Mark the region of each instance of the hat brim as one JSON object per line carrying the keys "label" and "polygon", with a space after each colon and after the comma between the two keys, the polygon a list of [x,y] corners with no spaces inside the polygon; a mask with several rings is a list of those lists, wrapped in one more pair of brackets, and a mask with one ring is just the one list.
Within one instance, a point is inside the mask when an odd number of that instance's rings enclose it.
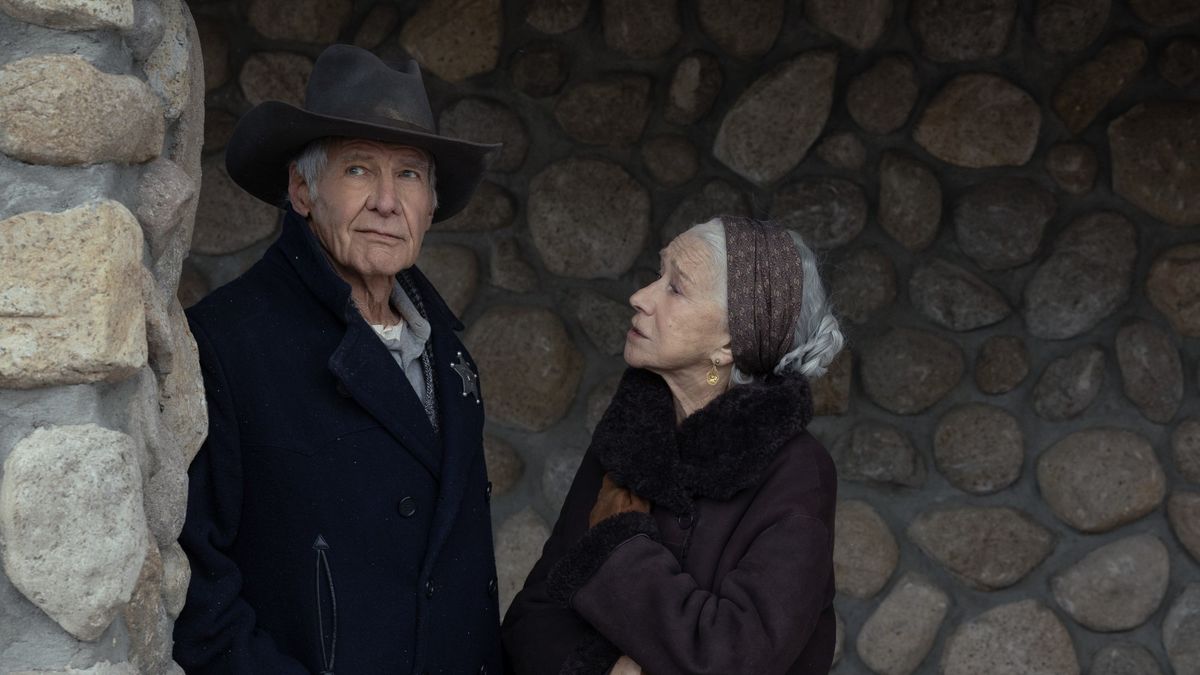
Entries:
{"label": "hat brim", "polygon": [[250,110],[239,121],[226,147],[226,166],[230,176],[238,185],[257,198],[275,206],[281,206],[288,193],[288,164],[309,142],[326,137],[360,138],[412,146],[430,152],[435,159],[438,207],[433,216],[434,222],[447,219],[463,209],[481,180],[487,165],[487,156],[501,145],[477,143],[438,135],[431,133],[312,113],[281,101],[267,101]]}

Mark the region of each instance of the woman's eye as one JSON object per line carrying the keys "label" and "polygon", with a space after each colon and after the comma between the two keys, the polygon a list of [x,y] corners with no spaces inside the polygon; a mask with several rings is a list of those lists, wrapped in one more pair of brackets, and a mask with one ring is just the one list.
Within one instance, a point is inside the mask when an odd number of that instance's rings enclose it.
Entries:
{"label": "woman's eye", "polygon": [[672,283],[673,284],[668,284],[669,291],[673,294],[677,295],[681,294],[680,290]]}

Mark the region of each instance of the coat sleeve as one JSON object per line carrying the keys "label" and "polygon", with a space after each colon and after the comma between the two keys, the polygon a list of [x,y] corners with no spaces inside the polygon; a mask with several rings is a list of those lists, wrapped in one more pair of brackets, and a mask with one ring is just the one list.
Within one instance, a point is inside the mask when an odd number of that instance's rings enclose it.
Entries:
{"label": "coat sleeve", "polygon": [[192,573],[185,606],[177,620],[174,633],[174,659],[190,674],[247,675],[265,673],[299,675],[309,673],[298,661],[280,652],[270,637],[257,629],[254,610],[241,596],[242,574],[227,552],[237,537],[242,498],[242,469],[235,404],[218,358],[202,328],[193,320],[190,327],[196,339],[208,406],[209,424],[208,436],[189,468],[189,492],[186,518],[179,541],[189,560]]}
{"label": "coat sleeve", "polygon": [[826,603],[827,582],[832,573],[832,533],[823,520],[810,513],[792,511],[764,527],[733,570],[726,574],[712,591],[701,588],[692,576],[682,571],[676,557],[648,532],[640,532],[627,514],[608,519],[589,532],[552,570],[548,582],[551,596],[569,607],[653,675],[756,674],[784,673],[799,656],[813,632]]}
{"label": "coat sleeve", "polygon": [[508,609],[502,627],[502,637],[511,673],[515,675],[602,675],[608,672],[622,654],[614,646],[587,623],[573,610],[549,597],[547,582],[548,572],[578,539],[588,531],[588,518],[602,482],[603,469],[590,450],[581,463],[550,537],[544,545],[542,555]]}

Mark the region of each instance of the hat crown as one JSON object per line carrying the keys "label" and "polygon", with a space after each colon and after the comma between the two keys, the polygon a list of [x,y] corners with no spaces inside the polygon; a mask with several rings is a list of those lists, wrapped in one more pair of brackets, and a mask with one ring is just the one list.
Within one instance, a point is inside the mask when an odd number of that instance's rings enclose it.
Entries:
{"label": "hat crown", "polygon": [[398,69],[390,67],[371,52],[349,45],[334,45],[324,50],[315,63],[306,88],[304,108],[316,114],[436,133],[436,126],[417,61],[410,60]]}

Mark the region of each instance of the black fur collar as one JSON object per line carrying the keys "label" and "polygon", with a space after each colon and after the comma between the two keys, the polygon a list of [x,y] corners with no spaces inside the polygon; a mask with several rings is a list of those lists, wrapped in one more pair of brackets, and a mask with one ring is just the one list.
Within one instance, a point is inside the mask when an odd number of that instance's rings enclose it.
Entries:
{"label": "black fur collar", "polygon": [[689,513],[693,498],[702,497],[726,501],[742,490],[757,484],[782,445],[805,429],[812,416],[812,403],[808,380],[799,376],[769,376],[763,381],[734,387],[676,426],[673,400],[665,380],[647,370],[628,368],[593,437],[592,448],[617,483],[632,489],[635,493],[677,513]]}

